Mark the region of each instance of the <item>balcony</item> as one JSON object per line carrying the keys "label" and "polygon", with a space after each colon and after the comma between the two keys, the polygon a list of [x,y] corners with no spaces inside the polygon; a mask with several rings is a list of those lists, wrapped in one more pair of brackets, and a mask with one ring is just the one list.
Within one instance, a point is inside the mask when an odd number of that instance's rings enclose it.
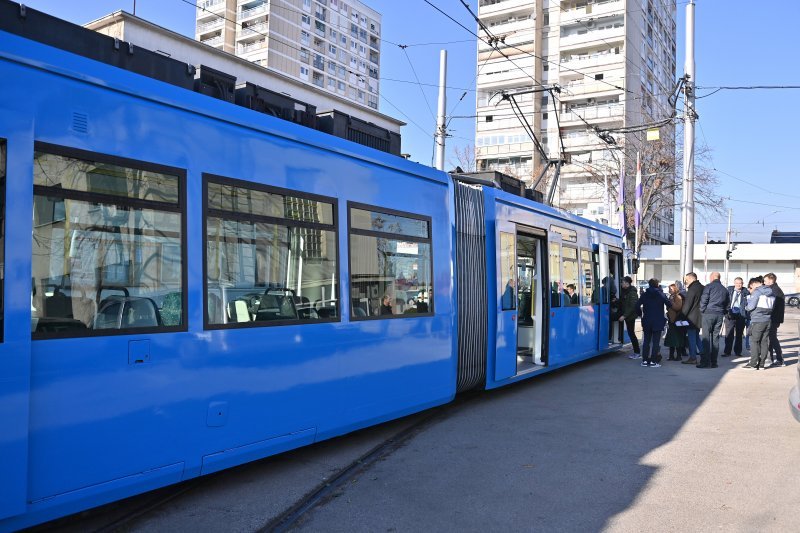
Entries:
{"label": "balcony", "polygon": [[202,9],[217,10],[225,5],[225,0],[204,0],[198,3],[198,9]]}
{"label": "balcony", "polygon": [[618,54],[612,53],[600,54],[596,54],[584,56],[574,56],[570,58],[561,58],[562,73],[567,74],[566,69],[570,69],[581,70],[593,67],[604,67],[616,64],[624,65],[625,61],[624,53]]}
{"label": "balcony", "polygon": [[242,54],[259,50],[266,46],[266,42],[263,38],[262,40],[244,44],[239,44],[237,48],[237,53]]}
{"label": "balcony", "polygon": [[197,27],[197,35],[203,34],[223,26],[224,22],[222,18],[216,17],[211,21],[206,23],[198,24]]}
{"label": "balcony", "polygon": [[613,14],[622,13],[624,9],[624,3],[620,0],[612,0],[607,2],[591,4],[578,8],[569,9],[561,13],[561,17],[560,21],[562,25],[574,23],[579,20],[591,18],[597,18]]}
{"label": "balcony", "polygon": [[502,14],[524,8],[530,10],[531,0],[500,0],[492,4],[485,5],[481,1],[479,8],[478,15],[482,18],[495,15]]}
{"label": "balcony", "polygon": [[266,23],[261,23],[252,25],[242,28],[237,38],[241,40],[260,36],[262,37],[266,34],[268,27]]}
{"label": "balcony", "polygon": [[562,112],[559,116],[563,127],[574,122],[583,123],[580,119],[580,117],[587,121],[597,120],[620,119],[624,117],[624,104],[612,104],[614,105],[594,106],[582,108],[575,108],[567,112]]}
{"label": "balcony", "polygon": [[206,45],[215,47],[220,45],[223,44],[223,36],[219,35],[212,38],[204,40],[201,40],[201,43],[206,44]]}
{"label": "balcony", "polygon": [[262,4],[253,8],[242,10],[240,11],[238,21],[241,22],[248,19],[252,18],[261,14],[266,13],[267,9],[267,4]]}
{"label": "balcony", "polygon": [[608,80],[592,80],[588,79],[584,80],[572,81],[562,85],[561,100],[568,100],[578,98],[584,98],[588,95],[599,96],[599,93],[608,93],[612,94],[620,92],[614,86],[620,87],[624,88],[624,79],[614,77]]}
{"label": "balcony", "polygon": [[604,148],[606,145],[601,141],[597,135],[591,134],[578,134],[580,135],[566,136],[563,138],[564,150],[579,150],[583,151],[600,148]]}
{"label": "balcony", "polygon": [[623,43],[625,36],[625,28],[623,26],[599,30],[588,29],[586,33],[580,34],[576,33],[566,36],[562,36],[559,43],[561,50],[578,47],[585,47],[591,45],[595,45]]}

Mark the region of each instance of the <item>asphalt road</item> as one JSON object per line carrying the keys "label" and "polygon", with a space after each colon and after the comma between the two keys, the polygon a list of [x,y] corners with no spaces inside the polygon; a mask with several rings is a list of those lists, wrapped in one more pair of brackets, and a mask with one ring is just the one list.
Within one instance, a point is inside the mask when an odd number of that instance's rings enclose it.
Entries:
{"label": "asphalt road", "polygon": [[[372,465],[300,520],[295,527],[304,531],[474,531],[497,530],[554,531],[799,531],[800,511],[797,500],[800,483],[800,425],[790,415],[786,397],[794,380],[800,347],[797,310],[791,310],[781,331],[787,367],[757,371],[740,369],[747,359],[720,359],[720,368],[705,370],[666,361],[660,369],[643,368],[623,354],[610,355],[500,390],[484,393],[447,413],[382,460]],[[124,531],[256,531],[365,451],[418,419],[412,417],[212,476],[166,504],[123,527]],[[95,512],[64,527],[75,530],[90,530],[130,506],[139,506],[146,496],[111,507],[105,514]]]}

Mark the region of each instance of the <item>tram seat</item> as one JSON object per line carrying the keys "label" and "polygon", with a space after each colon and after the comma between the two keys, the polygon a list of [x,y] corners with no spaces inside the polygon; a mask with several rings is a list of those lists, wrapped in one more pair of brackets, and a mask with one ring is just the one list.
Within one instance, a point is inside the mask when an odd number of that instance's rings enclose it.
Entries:
{"label": "tram seat", "polygon": [[360,317],[365,317],[366,313],[363,308],[359,307],[354,307],[353,310],[353,316]]}
{"label": "tram seat", "polygon": [[238,299],[228,303],[228,314],[229,322],[238,323],[247,322],[251,321],[251,317],[247,302],[241,299]]}
{"label": "tram seat", "polygon": [[298,315],[292,298],[288,296],[271,294],[265,294],[262,298],[256,316],[256,320],[260,321],[297,319]]}
{"label": "tram seat", "polygon": [[166,326],[176,326],[181,324],[182,318],[182,297],[180,291],[166,294],[162,302],[162,307],[160,312],[162,324]]}
{"label": "tram seat", "polygon": [[156,327],[160,325],[160,320],[156,304],[151,298],[131,298],[127,303],[124,313],[122,324],[122,328],[127,328]]}
{"label": "tram seat", "polygon": [[72,299],[62,292],[61,292],[59,288],[55,288],[53,295],[45,298],[45,317],[68,318],[73,318]]}

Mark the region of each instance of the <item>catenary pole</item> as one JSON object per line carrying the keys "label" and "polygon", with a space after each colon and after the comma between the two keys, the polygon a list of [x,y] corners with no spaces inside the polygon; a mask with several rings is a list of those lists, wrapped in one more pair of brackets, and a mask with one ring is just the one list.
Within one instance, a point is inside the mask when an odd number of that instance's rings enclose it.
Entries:
{"label": "catenary pole", "polygon": [[695,7],[694,0],[690,0],[686,7],[686,46],[684,98],[685,102],[684,117],[684,149],[681,247],[680,266],[682,275],[693,270],[694,258],[694,223],[695,213],[694,190],[694,159],[695,133],[694,129],[695,115],[695,94],[694,90],[696,77],[694,51]]}
{"label": "catenary pole", "polygon": [[444,170],[445,158],[445,149],[446,127],[445,121],[446,109],[446,82],[447,54],[447,50],[440,50],[440,72],[438,102],[437,127],[435,136],[436,142],[436,168],[439,170]]}
{"label": "catenary pole", "polygon": [[728,222],[726,236],[726,250],[724,266],[724,274],[725,286],[727,287],[728,283],[729,269],[730,260],[729,259],[731,247],[731,229],[732,209],[729,208],[728,213]]}

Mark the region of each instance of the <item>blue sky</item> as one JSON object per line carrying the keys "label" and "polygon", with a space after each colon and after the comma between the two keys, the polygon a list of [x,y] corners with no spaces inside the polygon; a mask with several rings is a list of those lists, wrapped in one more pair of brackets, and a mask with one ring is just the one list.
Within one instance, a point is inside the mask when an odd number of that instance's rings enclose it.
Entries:
{"label": "blue sky", "polygon": [[[800,121],[799,90],[722,91],[698,101],[697,139],[711,148],[713,166],[719,170],[720,195],[727,197],[726,206],[733,209],[734,240],[766,242],[772,229],[800,232],[800,186],[797,167],[790,159],[798,150],[797,125]],[[437,100],[439,49],[448,49],[448,115],[458,117],[475,114],[475,37],[421,0],[366,0],[367,4],[383,14],[383,33],[380,111],[408,122],[403,131],[403,150],[422,164],[431,164]],[[696,58],[699,87],[727,85],[800,85],[800,60],[797,55],[796,21],[800,11],[797,0],[775,0],[764,5],[742,0],[697,0]],[[26,5],[81,24],[119,9],[133,12],[133,0],[26,0]],[[137,15],[178,32],[193,36],[195,8],[181,0],[137,0]],[[474,119],[456,117],[449,123],[452,136],[448,141],[447,169],[455,166],[454,148],[474,145]],[[696,241],[701,243],[706,230],[710,239],[725,239],[726,216],[704,220],[701,212],[697,216]],[[471,30],[475,23],[458,0],[431,0],[439,7]],[[678,0],[678,76],[683,70],[685,0]],[[478,0],[467,1],[474,10]],[[702,96],[711,90],[698,90]]]}

